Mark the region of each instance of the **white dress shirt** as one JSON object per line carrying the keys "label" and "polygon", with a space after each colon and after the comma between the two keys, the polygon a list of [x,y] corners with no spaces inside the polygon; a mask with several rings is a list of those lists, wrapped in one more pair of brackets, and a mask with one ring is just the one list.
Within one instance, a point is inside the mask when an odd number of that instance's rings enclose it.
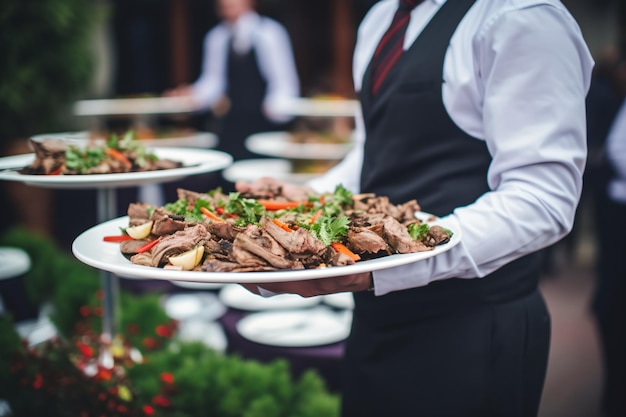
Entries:
{"label": "white dress shirt", "polygon": [[[487,180],[491,190],[470,205],[458,208],[444,218],[462,234],[461,243],[447,252],[419,262],[373,273],[376,294],[380,295],[393,291],[422,286],[434,281],[450,278],[479,278],[526,254],[539,250],[559,240],[571,230],[582,187],[582,176],[586,159],[585,97],[589,86],[593,62],[578,25],[562,4],[556,0],[477,0],[457,27],[446,53],[443,72],[442,94],[444,105],[452,119],[463,131],[485,142],[492,157]],[[360,90],[363,76],[375,48],[392,19],[399,0],[380,0],[366,15],[359,28],[353,63],[353,73],[356,91]],[[337,167],[310,184],[319,191],[332,190],[337,182],[358,193],[363,151],[358,145]],[[446,0],[425,0],[412,11],[404,47],[408,48]],[[365,137],[361,115],[357,115],[357,137],[361,144]]]}
{"label": "white dress shirt", "polygon": [[227,72],[227,63],[231,36],[233,40],[233,47],[238,52],[245,53],[254,47],[256,52],[257,63],[262,75],[267,82],[267,90],[264,100],[263,105],[266,116],[276,122],[285,122],[289,117],[276,110],[284,100],[298,97],[300,92],[299,80],[289,35],[283,26],[274,20],[261,16],[254,12],[249,12],[238,19],[234,25],[222,22],[208,32],[204,39],[203,60],[201,75],[191,86],[194,99],[201,107],[210,108],[225,94],[228,85]]}

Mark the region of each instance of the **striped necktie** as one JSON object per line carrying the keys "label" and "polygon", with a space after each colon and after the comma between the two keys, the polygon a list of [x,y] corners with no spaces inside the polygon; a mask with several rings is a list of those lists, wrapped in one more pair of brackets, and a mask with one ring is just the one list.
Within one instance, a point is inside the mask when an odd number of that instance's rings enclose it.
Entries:
{"label": "striped necktie", "polygon": [[385,78],[393,66],[402,54],[405,33],[409,22],[411,10],[419,4],[422,0],[399,0],[399,6],[393,18],[391,25],[381,39],[374,53],[371,63],[371,90],[373,94],[376,94]]}

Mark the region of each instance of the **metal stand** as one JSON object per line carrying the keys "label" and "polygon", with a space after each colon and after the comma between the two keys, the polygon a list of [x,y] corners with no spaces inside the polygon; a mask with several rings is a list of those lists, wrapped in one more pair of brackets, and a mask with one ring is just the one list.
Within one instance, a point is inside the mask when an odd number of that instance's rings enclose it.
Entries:
{"label": "metal stand", "polygon": [[[111,342],[118,327],[119,293],[119,278],[115,275],[107,271],[101,270],[100,273],[101,287],[103,291],[103,310],[102,337],[105,342]],[[97,192],[97,211],[99,224],[112,219],[117,215],[117,202],[115,189],[111,188],[99,188]]]}

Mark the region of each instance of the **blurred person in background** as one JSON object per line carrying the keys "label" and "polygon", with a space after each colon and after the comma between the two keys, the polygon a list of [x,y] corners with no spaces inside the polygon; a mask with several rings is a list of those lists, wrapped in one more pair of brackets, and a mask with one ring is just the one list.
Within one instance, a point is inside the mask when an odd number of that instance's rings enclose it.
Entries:
{"label": "blurred person in background", "polygon": [[217,11],[222,21],[206,34],[204,43],[202,71],[198,79],[191,85],[183,85],[164,93],[169,96],[188,96],[200,107],[210,109],[216,118],[219,144],[216,148],[232,155],[235,160],[260,157],[245,148],[245,139],[252,134],[267,131],[285,130],[292,118],[282,112],[285,100],[298,97],[300,93],[299,79],[290,39],[286,30],[279,22],[257,13],[254,8],[255,0],[217,0]]}
{"label": "blurred person in background", "polygon": [[577,22],[559,0],[526,0],[381,0],[373,6],[359,27],[353,63],[353,79],[363,108],[357,124],[363,142],[337,166],[308,185],[320,192],[332,191],[339,182],[354,192],[388,196],[396,205],[416,198],[423,210],[439,216],[462,235],[460,243],[442,254],[422,261],[379,271],[323,279],[249,285],[245,288],[268,297],[276,293],[296,293],[304,296],[353,291],[355,304],[352,328],[345,350],[342,413],[344,417],[446,416],[451,417],[537,416],[544,383],[551,335],[550,316],[538,287],[541,266],[538,251],[560,240],[571,231],[582,188],[586,151],[585,101],[594,64]]}
{"label": "blurred person in background", "polygon": [[626,228],[626,101],[624,97],[626,74],[626,62],[620,60],[614,67],[615,75],[622,80],[622,86],[619,92],[622,98],[622,103],[612,123],[604,145],[602,159],[605,169],[608,173],[604,182],[595,185],[601,187],[596,190],[598,194],[596,207],[596,228],[598,235],[597,279],[593,301],[593,310],[598,328],[602,348],[604,377],[603,386],[602,409],[604,417],[626,417],[626,242],[622,235]]}

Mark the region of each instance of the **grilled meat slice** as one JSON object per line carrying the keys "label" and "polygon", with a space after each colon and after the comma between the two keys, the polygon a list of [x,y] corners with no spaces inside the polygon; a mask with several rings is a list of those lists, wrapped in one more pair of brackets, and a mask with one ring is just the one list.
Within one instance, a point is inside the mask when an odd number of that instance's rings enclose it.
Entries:
{"label": "grilled meat slice", "polygon": [[148,240],[126,240],[128,241],[124,241],[120,242],[120,251],[124,254],[136,254],[137,250],[149,242]]}
{"label": "grilled meat slice", "polygon": [[441,226],[437,225],[432,225],[429,229],[427,236],[423,240],[426,245],[431,246],[435,246],[447,243],[450,240],[451,236],[448,230],[447,230]]}
{"label": "grilled meat slice", "polygon": [[388,215],[383,222],[382,235],[384,239],[390,246],[392,253],[411,253],[430,249],[420,242],[415,241],[410,235],[405,227],[392,217]]}
{"label": "grilled meat slice", "polygon": [[374,226],[369,228],[362,227],[358,228],[351,228],[348,233],[347,238],[347,245],[354,253],[361,254],[377,254],[381,252],[385,254],[390,254],[390,249],[387,243],[383,238],[381,233],[382,227],[378,226]]}
{"label": "grilled meat slice", "polygon": [[306,201],[310,195],[315,193],[313,189],[305,186],[290,184],[285,184],[278,180],[268,177],[264,177],[252,183],[248,183],[240,181],[235,184],[236,191],[240,192],[242,197],[249,198],[274,200],[278,199],[288,201]]}
{"label": "grilled meat slice", "polygon": [[305,228],[300,228],[292,232],[287,232],[275,224],[271,219],[264,217],[261,222],[262,229],[275,239],[279,244],[295,257],[300,257],[304,255],[319,255],[326,247],[323,242],[313,236]]}
{"label": "grilled meat slice", "polygon": [[156,244],[151,250],[152,260],[152,266],[156,267],[169,262],[169,257],[178,255],[191,249],[209,239],[210,236],[205,227],[199,223],[188,227],[186,229],[177,231],[173,234],[162,237],[161,241]]}
{"label": "grilled meat slice", "polygon": [[304,267],[301,262],[288,259],[273,252],[267,243],[268,238],[260,237],[255,239],[243,233],[237,236],[233,244],[233,251],[243,250],[253,254],[264,260],[272,266],[278,269],[303,269]]}
{"label": "grilled meat slice", "polygon": [[127,214],[129,217],[129,226],[133,226],[143,224],[150,220],[150,209],[157,209],[154,205],[148,203],[142,202],[136,203],[130,203],[127,210]]}
{"label": "grilled meat slice", "polygon": [[157,236],[165,236],[177,232],[175,231],[183,230],[189,225],[182,217],[173,215],[169,212],[162,208],[156,208],[151,217],[154,222],[152,229],[152,233]]}

